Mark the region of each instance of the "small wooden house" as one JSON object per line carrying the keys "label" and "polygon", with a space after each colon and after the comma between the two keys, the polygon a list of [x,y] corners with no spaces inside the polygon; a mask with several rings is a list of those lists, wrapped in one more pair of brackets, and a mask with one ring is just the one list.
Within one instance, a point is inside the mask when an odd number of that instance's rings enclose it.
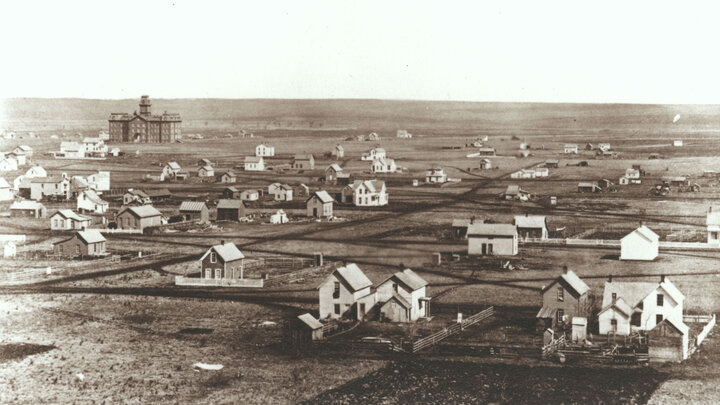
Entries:
{"label": "small wooden house", "polygon": [[657,258],[659,249],[659,236],[645,225],[642,225],[621,239],[621,251],[620,260],[636,260],[651,261]]}
{"label": "small wooden house", "polygon": [[22,201],[16,201],[12,203],[9,209],[11,217],[19,217],[40,218],[44,218],[46,215],[46,209],[44,205],[40,203],[35,201],[24,200]]}
{"label": "small wooden house", "polygon": [[531,216],[527,214],[523,216],[514,216],[514,223],[517,228],[518,233],[521,238],[548,239],[548,231],[545,216],[539,216],[535,215]]}
{"label": "small wooden house", "polygon": [[221,242],[221,244],[212,246],[200,259],[201,272],[202,278],[209,279],[243,279],[244,263],[244,256],[234,243],[227,243]]}
{"label": "small wooden house", "polygon": [[98,230],[86,230],[84,231],[79,231],[71,238],[58,242],[53,245],[53,253],[60,256],[69,256],[73,257],[80,256],[96,256],[106,254],[106,240]]}
{"label": "small wooden house", "polygon": [[592,182],[582,182],[578,183],[578,192],[583,193],[592,193],[597,192],[602,190],[600,188],[596,183]]}
{"label": "small wooden house", "polygon": [[233,186],[229,186],[231,187],[226,187],[224,188],[222,193],[222,197],[226,199],[236,199],[240,198],[241,194],[240,190],[237,187]]}
{"label": "small wooden house", "polygon": [[590,289],[585,282],[571,270],[567,270],[549,284],[542,289],[542,307],[536,316],[539,322],[538,329],[542,330],[549,329],[553,329],[559,326],[563,327],[570,324],[573,317],[585,317],[590,316],[591,306],[589,300],[589,294]]}
{"label": "small wooden house", "polygon": [[236,174],[232,171],[227,171],[222,173],[217,177],[217,181],[221,183],[233,183],[237,182],[237,178]]}
{"label": "small wooden house", "polygon": [[328,184],[337,184],[338,174],[343,172],[342,168],[337,164],[333,162],[325,171],[325,183]]}
{"label": "small wooden house", "polygon": [[307,216],[320,218],[333,216],[333,206],[334,200],[325,190],[314,192],[313,195],[306,201],[307,211]]}
{"label": "small wooden house", "polygon": [[516,255],[518,252],[518,238],[517,229],[514,225],[508,224],[493,224],[475,223],[468,226],[467,237],[468,235],[468,255]]}
{"label": "small wooden house", "polygon": [[216,219],[219,221],[227,220],[228,221],[237,221],[241,218],[245,216],[245,206],[242,200],[236,199],[220,199],[218,202],[216,211]]}
{"label": "small wooden house", "polygon": [[61,209],[50,216],[50,230],[80,230],[85,229],[92,224],[92,218],[77,214],[69,209]]}
{"label": "small wooden house", "polygon": [[179,213],[185,221],[209,222],[209,211],[207,206],[204,202],[190,201],[183,201],[179,208]]}
{"label": "small wooden house", "polygon": [[162,225],[162,213],[151,205],[144,205],[142,206],[128,206],[121,208],[115,217],[115,221],[118,229],[137,229],[141,231],[148,227],[157,226]]}
{"label": "small wooden house", "polygon": [[315,166],[315,160],[313,154],[296,154],[293,159],[291,166],[293,169],[302,170],[314,170]]}
{"label": "small wooden house", "polygon": [[206,178],[215,176],[214,169],[212,166],[208,165],[204,166],[203,166],[198,169],[198,177]]}
{"label": "small wooden house", "polygon": [[681,320],[677,319],[665,318],[652,329],[648,332],[648,354],[650,362],[669,362],[667,361],[679,362],[688,358],[689,354],[689,339],[690,331],[687,325]]}

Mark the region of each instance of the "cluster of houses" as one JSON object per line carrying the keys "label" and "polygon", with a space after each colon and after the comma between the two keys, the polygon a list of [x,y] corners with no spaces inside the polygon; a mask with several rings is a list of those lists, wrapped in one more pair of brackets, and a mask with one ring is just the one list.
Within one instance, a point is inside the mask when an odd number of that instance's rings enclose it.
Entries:
{"label": "cluster of houses", "polygon": [[59,159],[78,159],[101,158],[105,158],[108,154],[108,147],[105,142],[101,137],[86,137],[81,142],[73,141],[65,141],[61,142],[59,150],[51,152],[52,156]]}
{"label": "cluster of houses", "polygon": [[[601,309],[597,315],[598,331],[600,335],[615,337],[627,337],[635,334],[650,336],[648,350],[651,357],[668,361],[681,361],[688,358],[689,352],[690,329],[684,321],[683,312],[683,305],[685,297],[667,277],[660,276],[659,282],[614,281],[611,275],[603,288]],[[571,332],[572,341],[586,343],[588,322],[594,312],[590,297],[590,287],[576,274],[570,270],[566,271],[542,289],[542,306],[536,316],[540,330],[552,330],[551,336],[558,332]]]}
{"label": "cluster of houses", "polygon": [[33,154],[33,149],[27,145],[19,145],[9,152],[0,152],[0,172],[16,171],[21,167],[26,165]]}

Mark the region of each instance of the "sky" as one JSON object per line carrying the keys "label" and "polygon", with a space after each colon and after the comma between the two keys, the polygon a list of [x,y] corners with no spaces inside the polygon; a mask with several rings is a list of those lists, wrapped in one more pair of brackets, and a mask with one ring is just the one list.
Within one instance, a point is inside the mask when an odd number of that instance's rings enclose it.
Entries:
{"label": "sky", "polygon": [[720,104],[720,6],[713,2],[612,1],[602,2],[546,1],[261,1],[45,1],[30,0],[0,3],[0,98],[23,97],[137,98],[142,93],[157,98],[348,98],[548,102],[621,102],[625,103]]}

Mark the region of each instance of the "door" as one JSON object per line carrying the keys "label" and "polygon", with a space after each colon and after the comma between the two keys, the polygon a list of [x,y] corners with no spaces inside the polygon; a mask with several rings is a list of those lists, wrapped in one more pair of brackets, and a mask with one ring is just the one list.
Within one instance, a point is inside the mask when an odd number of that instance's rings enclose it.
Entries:
{"label": "door", "polygon": [[360,317],[363,318],[366,312],[366,304],[364,303],[360,303]]}
{"label": "door", "polygon": [[221,279],[221,273],[222,269],[218,268],[216,268],[215,271],[215,279]]}
{"label": "door", "polygon": [[481,253],[482,255],[486,255],[487,253],[487,244],[483,243],[481,246]]}
{"label": "door", "polygon": [[318,216],[317,210],[316,206],[314,209],[313,207],[313,216],[316,217]]}
{"label": "door", "polygon": [[489,255],[493,255],[493,244],[489,243],[487,249],[487,254]]}
{"label": "door", "polygon": [[205,271],[205,278],[207,279],[211,279],[212,277],[212,269],[208,268],[206,268]]}

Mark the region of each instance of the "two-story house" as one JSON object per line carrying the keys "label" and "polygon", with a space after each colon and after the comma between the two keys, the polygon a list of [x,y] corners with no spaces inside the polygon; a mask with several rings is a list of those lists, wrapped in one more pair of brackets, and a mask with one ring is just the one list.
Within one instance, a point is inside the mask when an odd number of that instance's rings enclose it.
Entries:
{"label": "two-story house", "polygon": [[257,144],[255,151],[255,156],[258,157],[271,157],[275,156],[275,146],[266,143],[262,143],[258,145]]}
{"label": "two-story house", "polygon": [[64,175],[61,177],[55,176],[40,178],[32,178],[30,181],[31,185],[30,195],[31,199],[38,201],[45,199],[53,199],[68,200],[71,196],[70,180]]}
{"label": "two-story house", "polygon": [[77,199],[77,210],[80,212],[89,212],[97,214],[104,214],[108,210],[109,206],[108,202],[100,198],[98,194],[94,190],[88,189],[78,194]]}
{"label": "two-story house", "polygon": [[371,173],[393,173],[397,172],[397,166],[394,159],[389,158],[385,157],[386,158],[379,158],[374,160],[371,165]]}
{"label": "two-story house", "polygon": [[538,320],[538,325],[541,330],[551,329],[568,326],[574,317],[586,317],[590,316],[591,304],[589,300],[589,293],[590,289],[584,281],[571,270],[566,270],[565,273],[558,277],[542,289],[542,307],[536,316]]}
{"label": "two-story house", "polygon": [[369,151],[370,152],[364,153],[362,154],[361,159],[361,160],[366,161],[373,161],[377,159],[385,158],[387,157],[387,153],[385,149],[383,148],[374,148]]}
{"label": "two-story house", "polygon": [[333,271],[318,288],[319,294],[319,311],[320,319],[349,317],[353,319],[362,319],[376,303],[376,294],[372,289],[372,283],[356,264],[350,263]]}
{"label": "two-story house", "polygon": [[429,303],[430,299],[426,295],[426,287],[428,283],[413,271],[410,269],[406,269],[401,272],[397,272],[384,281],[379,284],[377,288],[377,297],[379,305],[379,312],[380,318],[394,322],[411,322],[416,320],[421,317],[425,317],[429,315]]}

